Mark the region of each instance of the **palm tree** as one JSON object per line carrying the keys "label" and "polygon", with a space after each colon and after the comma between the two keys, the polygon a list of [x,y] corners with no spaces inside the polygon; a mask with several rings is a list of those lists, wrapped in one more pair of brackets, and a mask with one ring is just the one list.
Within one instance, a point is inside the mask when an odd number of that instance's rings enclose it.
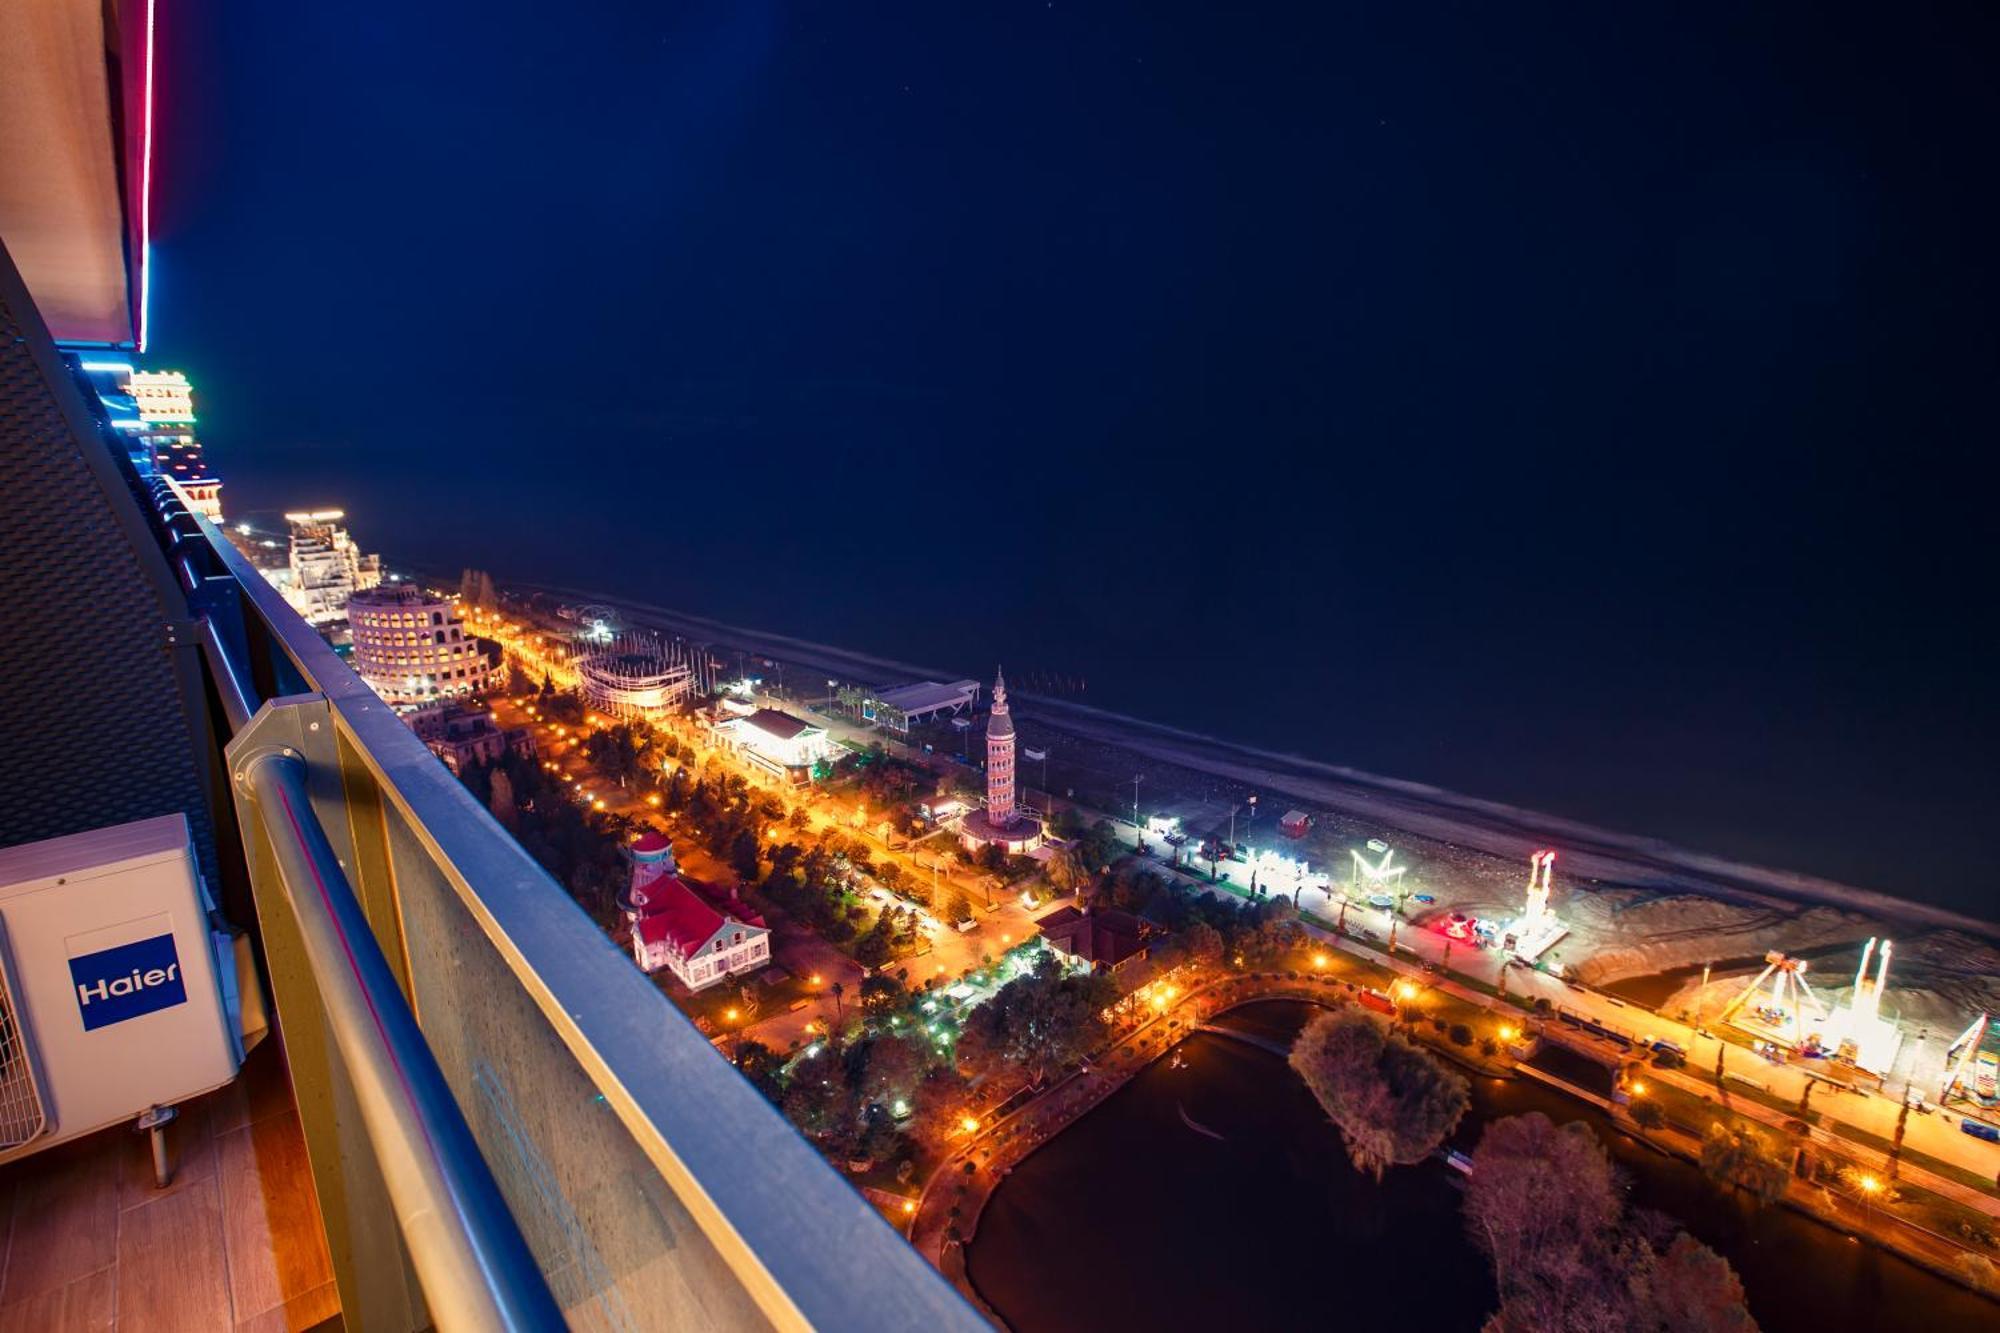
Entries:
{"label": "palm tree", "polygon": [[1052,885],[1061,893],[1067,893],[1077,890],[1088,878],[1088,873],[1074,845],[1066,845],[1053,848],[1045,867],[1045,872]]}
{"label": "palm tree", "polygon": [[837,1038],[839,1032],[843,1024],[842,1007],[842,1000],[844,993],[844,985],[836,980],[829,988],[835,1002],[836,1010],[835,1031],[833,1035]]}

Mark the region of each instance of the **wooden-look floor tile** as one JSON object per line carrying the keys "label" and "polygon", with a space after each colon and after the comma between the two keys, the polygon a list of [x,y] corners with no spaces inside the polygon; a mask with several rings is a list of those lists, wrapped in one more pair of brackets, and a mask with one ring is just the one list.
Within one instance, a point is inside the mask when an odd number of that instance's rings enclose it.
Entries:
{"label": "wooden-look floor tile", "polygon": [[239,1319],[253,1318],[332,1282],[333,1276],[312,1184],[303,1135],[295,1113],[263,1120],[219,1136],[215,1142],[222,1194],[224,1231],[233,1304]]}
{"label": "wooden-look floor tile", "polygon": [[114,1135],[126,1132],[120,1127],[57,1146],[9,1167],[15,1188],[4,1280],[0,1280],[0,1304],[13,1304],[57,1290],[112,1263],[116,1257],[117,1215],[117,1165]]}
{"label": "wooden-look floor tile", "polygon": [[274,1035],[264,1040],[247,1058],[236,1080],[204,1097],[211,1135],[218,1138],[232,1130],[294,1110],[294,1100],[279,1038]]}
{"label": "wooden-look floor tile", "polygon": [[238,1323],[235,1333],[300,1333],[321,1328],[330,1321],[339,1321],[340,1305],[337,1288],[331,1281],[320,1287],[293,1297],[280,1306]]}
{"label": "wooden-look floor tile", "polygon": [[115,1321],[116,1281],[114,1268],[106,1268],[22,1302],[0,1305],[0,1333],[102,1333],[113,1328]]}
{"label": "wooden-look floor tile", "polygon": [[117,1307],[121,1326],[170,1333],[225,1329],[233,1326],[228,1277],[223,1255],[221,1198],[217,1181],[210,1175],[183,1188],[118,1215]]}

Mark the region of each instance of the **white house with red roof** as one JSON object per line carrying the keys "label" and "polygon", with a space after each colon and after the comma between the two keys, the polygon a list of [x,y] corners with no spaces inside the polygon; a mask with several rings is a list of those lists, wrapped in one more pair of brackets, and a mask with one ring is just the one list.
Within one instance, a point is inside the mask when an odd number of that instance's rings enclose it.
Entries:
{"label": "white house with red roof", "polygon": [[627,848],[633,864],[631,886],[622,904],[631,925],[634,960],[649,973],[665,968],[692,990],[700,990],[734,974],[755,971],[770,961],[770,933],[768,928],[738,919],[713,907],[679,876],[670,840],[657,831],[645,832]]}

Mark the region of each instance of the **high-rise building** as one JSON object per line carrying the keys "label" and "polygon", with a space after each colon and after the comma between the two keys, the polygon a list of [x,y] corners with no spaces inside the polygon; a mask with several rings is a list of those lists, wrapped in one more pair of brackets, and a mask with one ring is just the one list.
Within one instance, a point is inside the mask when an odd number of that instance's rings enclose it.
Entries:
{"label": "high-rise building", "polygon": [[186,494],[191,507],[219,524],[223,518],[219,495],[223,484],[208,467],[195,428],[192,387],[185,374],[178,371],[134,371],[128,377],[125,387],[135,404],[140,423],[138,438],[143,449],[149,453],[156,473],[173,481]]}
{"label": "high-rise building", "polygon": [[[121,385],[146,341],[155,4],[40,0],[0,8],[0,452],[11,489],[0,544],[0,986],[0,1198],[13,1221],[2,1296],[9,1308],[113,1292],[127,1327],[344,1326],[403,1333],[435,1327],[866,1328],[886,1333],[983,1333],[986,1323],[636,968],[619,965],[602,930],[216,528],[138,442],[145,423]],[[97,1217],[151,1226],[139,1244],[111,1245]],[[226,1141],[209,1130],[248,1105],[257,1121]],[[152,1138],[152,1174],[133,1156],[135,1124]],[[237,1059],[236,1081],[206,1092],[216,1069]],[[311,302],[284,290],[273,298],[311,318]],[[40,1255],[42,1287],[28,1287],[30,1250]],[[736,948],[734,925],[705,954]],[[171,68],[159,88],[190,84]]]}
{"label": "high-rise building", "polygon": [[308,623],[323,625],[346,616],[348,603],[354,593],[376,587],[383,581],[379,555],[362,553],[342,524],[344,510],[331,509],[286,514],[291,529],[288,564],[275,581],[291,604]]}
{"label": "high-rise building", "polygon": [[493,667],[481,640],[466,633],[454,602],[410,584],[390,584],[355,592],[345,604],[353,639],[353,666],[364,681],[391,705],[419,705],[484,691]]}

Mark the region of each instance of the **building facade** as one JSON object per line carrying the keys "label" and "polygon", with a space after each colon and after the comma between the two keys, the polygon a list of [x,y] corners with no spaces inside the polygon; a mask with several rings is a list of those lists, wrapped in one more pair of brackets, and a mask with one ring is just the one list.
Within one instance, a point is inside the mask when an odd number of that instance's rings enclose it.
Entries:
{"label": "building facade", "polygon": [[1038,818],[1019,809],[1016,803],[1016,734],[1002,673],[997,673],[986,732],[986,809],[968,813],[960,823],[960,840],[968,850],[977,851],[993,845],[1010,854],[1029,853],[1042,842],[1042,828]]}
{"label": "building facade", "polygon": [[383,580],[379,555],[363,554],[341,523],[345,512],[336,509],[287,513],[290,535],[288,561],[283,577],[275,581],[295,610],[311,624],[324,625],[346,616],[349,599],[356,593],[379,586]]}
{"label": "building facade", "polygon": [[511,752],[531,756],[537,752],[532,732],[526,727],[502,728],[489,709],[453,703],[440,703],[421,708],[407,718],[412,729],[455,775],[469,767],[491,762]]}
{"label": "building facade", "polygon": [[388,703],[398,706],[419,706],[482,693],[488,686],[493,664],[478,639],[466,633],[454,602],[410,584],[387,584],[353,593],[345,605],[353,639],[352,663],[358,674]]}
{"label": "building facade", "polygon": [[180,488],[193,509],[220,524],[223,514],[220,499],[222,483],[209,469],[194,428],[196,422],[190,382],[181,371],[133,371],[128,377],[124,389],[130,394],[139,419],[138,440],[143,451],[149,455],[156,473],[170,479]]}
{"label": "building facade", "polygon": [[721,912],[702,899],[679,875],[668,838],[656,831],[647,831],[627,848],[632,865],[631,887],[621,905],[630,924],[634,960],[648,974],[665,969],[690,990],[700,991],[733,975],[757,971],[771,960],[769,928]]}
{"label": "building facade", "polygon": [[675,661],[672,655],[648,646],[628,645],[585,657],[577,663],[579,685],[589,707],[626,720],[654,721],[664,716],[689,697],[693,688],[693,672],[688,665]]}
{"label": "building facade", "polygon": [[723,717],[712,729],[716,741],[758,767],[795,785],[812,781],[816,768],[831,761],[834,747],[825,729],[777,709],[757,708],[747,714]]}

